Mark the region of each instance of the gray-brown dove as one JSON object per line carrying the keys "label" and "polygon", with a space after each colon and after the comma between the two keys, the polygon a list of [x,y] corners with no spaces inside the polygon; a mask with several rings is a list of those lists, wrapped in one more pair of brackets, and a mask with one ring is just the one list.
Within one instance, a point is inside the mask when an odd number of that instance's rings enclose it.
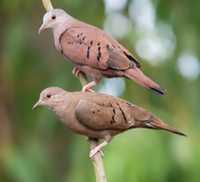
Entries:
{"label": "gray-brown dove", "polygon": [[164,92],[158,84],[153,81],[142,72],[140,68],[140,63],[135,59],[131,53],[118,42],[106,34],[105,32],[98,28],[80,21],[74,18],[61,9],[53,9],[45,14],[43,18],[43,23],[39,30],[39,33],[44,30],[49,28],[53,30],[54,40],[56,49],[68,59],[72,61],[75,66],[73,72],[77,77],[81,71],[84,75],[92,81],[83,88],[84,91],[89,90],[101,80],[103,76],[108,78],[117,77],[125,77],[135,81],[135,82],[144,87],[155,91],[160,94],[164,94]]}
{"label": "gray-brown dove", "polygon": [[127,130],[134,128],[146,128],[164,130],[177,134],[182,135],[186,135],[162,122],[159,118],[155,116],[151,113],[146,111],[142,108],[132,104],[124,100],[108,95],[98,93],[86,92],[67,92],[60,88],[55,87],[51,87],[46,89],[41,92],[40,97],[38,101],[33,108],[35,108],[38,106],[46,106],[53,111],[54,111],[61,121],[69,127],[73,131],[79,134],[84,135],[92,139],[101,139],[103,142],[99,144],[96,148],[90,151],[90,157],[97,153],[103,147],[111,141],[112,137]]}

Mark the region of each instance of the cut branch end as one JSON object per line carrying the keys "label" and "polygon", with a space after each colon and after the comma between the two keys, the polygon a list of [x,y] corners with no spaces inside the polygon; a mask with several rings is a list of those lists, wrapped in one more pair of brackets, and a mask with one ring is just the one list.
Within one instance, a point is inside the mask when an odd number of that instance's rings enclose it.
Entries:
{"label": "cut branch end", "polygon": [[51,1],[52,0],[42,0],[44,7],[46,10],[46,11],[50,11],[54,9],[52,4]]}

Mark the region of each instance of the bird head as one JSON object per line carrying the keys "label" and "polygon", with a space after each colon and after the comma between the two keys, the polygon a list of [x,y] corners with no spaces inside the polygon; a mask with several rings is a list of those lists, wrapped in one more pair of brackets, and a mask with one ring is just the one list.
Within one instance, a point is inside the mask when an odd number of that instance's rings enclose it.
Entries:
{"label": "bird head", "polygon": [[59,26],[60,25],[61,25],[67,20],[72,18],[71,16],[67,14],[64,10],[60,9],[53,9],[49,11],[44,15],[43,20],[43,22],[41,26],[38,31],[39,34],[43,31],[47,29],[53,29]]}
{"label": "bird head", "polygon": [[62,104],[64,100],[64,95],[66,95],[66,91],[60,88],[56,87],[52,87],[48,88],[44,90],[40,93],[40,95],[39,99],[33,107],[33,109],[34,109],[39,106],[46,106],[50,108],[53,108],[59,105],[63,105]]}

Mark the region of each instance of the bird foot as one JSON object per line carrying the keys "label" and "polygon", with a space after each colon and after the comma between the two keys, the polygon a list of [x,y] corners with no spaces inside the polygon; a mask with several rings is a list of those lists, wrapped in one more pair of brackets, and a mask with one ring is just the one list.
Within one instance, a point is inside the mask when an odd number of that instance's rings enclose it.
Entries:
{"label": "bird foot", "polygon": [[92,159],[99,151],[103,157],[104,155],[101,149],[109,143],[106,141],[104,141],[104,142],[98,145],[90,151],[89,157]]}
{"label": "bird foot", "polygon": [[92,159],[99,151],[102,157],[103,157],[104,155],[103,150],[102,152],[101,148],[99,148],[98,146],[96,147],[90,151],[89,156],[91,159]]}
{"label": "bird foot", "polygon": [[77,77],[79,77],[79,75],[81,72],[79,68],[78,67],[74,67],[72,71],[73,74]]}
{"label": "bird foot", "polygon": [[91,89],[91,88],[97,84],[95,83],[97,82],[93,81],[87,84],[82,88],[82,92],[95,92],[95,91]]}

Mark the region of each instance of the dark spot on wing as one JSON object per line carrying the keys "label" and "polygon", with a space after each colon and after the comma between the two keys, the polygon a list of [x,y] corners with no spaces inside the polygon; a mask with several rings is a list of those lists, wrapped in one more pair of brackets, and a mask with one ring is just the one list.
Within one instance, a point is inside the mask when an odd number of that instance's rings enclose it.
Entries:
{"label": "dark spot on wing", "polygon": [[85,36],[82,38],[83,42],[86,38],[86,36]]}
{"label": "dark spot on wing", "polygon": [[101,53],[102,52],[98,51],[97,60],[100,61],[101,57]]}
{"label": "dark spot on wing", "polygon": [[114,118],[116,113],[115,109],[113,109],[113,113],[112,118],[113,122],[115,119]]}
{"label": "dark spot on wing", "polygon": [[122,114],[125,121],[126,123],[127,121],[127,119],[124,112],[121,108],[120,106],[120,110]]}
{"label": "dark spot on wing", "polygon": [[87,51],[87,57],[89,60],[90,56],[90,48],[92,47],[88,46]]}
{"label": "dark spot on wing", "polygon": [[124,121],[127,122],[127,119],[125,114],[123,110],[120,106],[118,102],[117,104],[122,114]]}
{"label": "dark spot on wing", "polygon": [[101,57],[102,53],[101,55],[101,47],[100,43],[98,43],[98,47],[97,60],[100,61]]}
{"label": "dark spot on wing", "polygon": [[90,41],[90,45],[92,46],[93,45],[93,41]]}
{"label": "dark spot on wing", "polygon": [[116,112],[114,108],[113,107],[113,112],[111,124],[115,123],[115,116]]}
{"label": "dark spot on wing", "polygon": [[137,59],[133,58],[133,56],[124,51],[123,53],[124,53],[127,58],[135,63],[138,68],[142,67],[141,66],[139,62],[135,60]]}

